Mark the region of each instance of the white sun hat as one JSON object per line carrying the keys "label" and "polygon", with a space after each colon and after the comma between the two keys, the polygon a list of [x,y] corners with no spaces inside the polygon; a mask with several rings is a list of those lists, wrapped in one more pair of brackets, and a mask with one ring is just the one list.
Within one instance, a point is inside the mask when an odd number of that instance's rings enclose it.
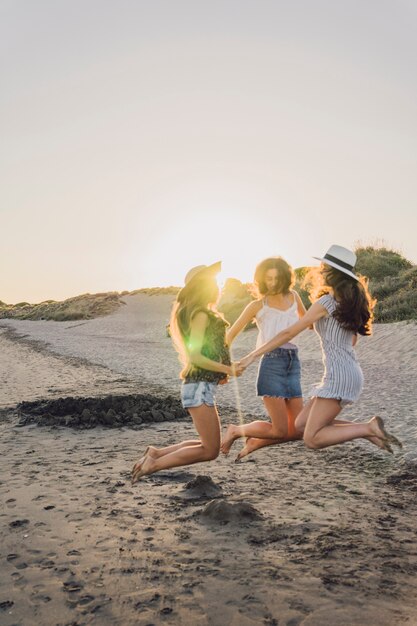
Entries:
{"label": "white sun hat", "polygon": [[201,277],[205,274],[211,274],[215,275],[221,271],[221,260],[208,266],[202,265],[196,266],[190,269],[186,275],[184,281],[185,285],[189,284],[191,280],[198,276]]}
{"label": "white sun hat", "polygon": [[358,281],[359,279],[353,272],[357,259],[356,253],[344,247],[337,245],[332,245],[322,258],[316,257],[312,257],[330,266],[335,268]]}

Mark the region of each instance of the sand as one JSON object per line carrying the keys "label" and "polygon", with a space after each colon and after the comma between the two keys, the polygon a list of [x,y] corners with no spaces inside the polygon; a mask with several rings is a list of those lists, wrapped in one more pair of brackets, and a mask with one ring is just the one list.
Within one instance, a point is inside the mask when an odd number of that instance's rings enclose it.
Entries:
{"label": "sand", "polygon": [[[147,442],[162,445],[195,435],[189,420],[144,425],[138,429],[98,427],[90,430],[20,425],[15,406],[19,401],[68,396],[145,393],[178,394],[178,362],[165,332],[172,297],[136,295],[125,298],[125,305],[110,316],[85,322],[33,322],[2,320],[0,327],[0,372],[3,383],[0,398],[0,492],[2,497],[0,540],[0,625],[156,624],[322,626],[417,624],[417,443],[416,422],[417,324],[402,323],[376,327],[374,337],[361,340],[358,349],[367,385],[359,403],[345,412],[348,419],[360,419],[378,412],[392,431],[406,441],[404,450],[391,457],[363,441],[312,452],[298,442],[262,450],[236,465],[232,459],[241,447],[237,443],[229,458],[156,474],[131,487],[128,472]],[[252,367],[236,384],[220,389],[219,406],[224,424],[262,414],[262,405],[253,393],[256,370]],[[317,337],[307,331],[300,339],[304,392],[321,377],[321,360]],[[237,357],[254,345],[256,333],[250,330],[238,339]]]}

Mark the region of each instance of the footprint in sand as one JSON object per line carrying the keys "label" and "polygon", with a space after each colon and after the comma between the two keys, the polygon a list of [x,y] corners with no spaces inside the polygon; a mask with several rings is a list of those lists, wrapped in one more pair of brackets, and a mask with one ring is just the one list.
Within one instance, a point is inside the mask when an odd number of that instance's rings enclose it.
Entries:
{"label": "footprint in sand", "polygon": [[9,526],[12,528],[18,528],[25,527],[31,522],[27,519],[18,519],[9,523]]}

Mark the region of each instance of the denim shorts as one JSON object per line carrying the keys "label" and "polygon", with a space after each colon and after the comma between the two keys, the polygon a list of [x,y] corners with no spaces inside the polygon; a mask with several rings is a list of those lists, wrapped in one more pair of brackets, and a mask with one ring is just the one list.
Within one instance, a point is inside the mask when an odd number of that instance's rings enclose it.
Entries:
{"label": "denim shorts", "polygon": [[195,382],[183,383],[181,389],[181,400],[184,408],[189,408],[198,407],[204,404],[208,406],[215,406],[215,394],[217,386],[217,383],[199,381]]}
{"label": "denim shorts", "polygon": [[301,369],[297,349],[292,349],[278,348],[262,356],[258,372],[257,385],[257,396],[263,396],[276,397],[288,399],[302,397],[301,382]]}

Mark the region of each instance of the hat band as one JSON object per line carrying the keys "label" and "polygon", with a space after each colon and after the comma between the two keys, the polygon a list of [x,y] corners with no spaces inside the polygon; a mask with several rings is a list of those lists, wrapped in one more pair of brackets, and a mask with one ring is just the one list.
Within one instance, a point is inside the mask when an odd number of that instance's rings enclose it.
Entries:
{"label": "hat band", "polygon": [[351,271],[353,270],[354,266],[344,262],[336,257],[333,256],[329,254],[325,254],[323,258],[334,263],[335,263],[348,270]]}

